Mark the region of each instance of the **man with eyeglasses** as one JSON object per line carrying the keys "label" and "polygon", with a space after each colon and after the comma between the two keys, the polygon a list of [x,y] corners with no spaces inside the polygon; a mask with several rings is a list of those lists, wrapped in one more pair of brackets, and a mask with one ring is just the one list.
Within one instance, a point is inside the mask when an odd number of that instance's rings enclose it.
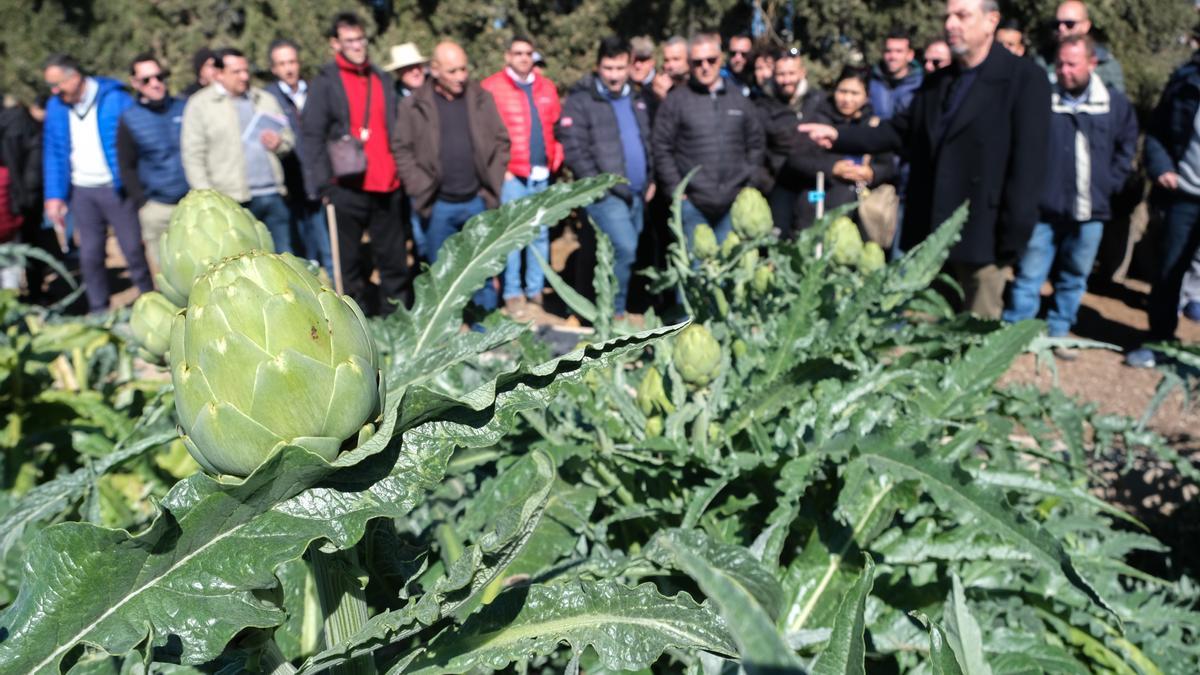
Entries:
{"label": "man with eyeglasses", "polygon": [[[492,95],[511,142],[510,157],[501,194],[501,204],[536,194],[548,189],[552,178],[559,170],[563,162],[563,146],[555,137],[555,127],[561,115],[561,104],[554,84],[534,70],[535,47],[530,37],[514,36],[505,55],[506,68],[482,80],[481,87]],[[503,277],[502,297],[509,312],[522,313],[527,303],[542,305],[545,276],[537,256],[549,261],[549,244],[548,227],[542,226],[534,242],[524,249],[510,253]]]}
{"label": "man with eyeglasses", "polygon": [[867,125],[835,127],[821,124],[800,125],[799,130],[824,147],[847,154],[902,152],[911,164],[901,245],[906,251],[923,240],[967,201],[971,204],[961,239],[950,251],[946,268],[964,291],[963,310],[988,318],[1000,318],[1008,267],[1022,255],[1038,218],[1037,200],[1046,170],[1046,149],[1049,136],[1051,91],[1048,80],[1032,61],[1015,56],[994,39],[1000,16],[997,0],[947,0],[944,26],[947,42],[955,56],[954,64],[929,76],[908,109],[874,127]]}
{"label": "man with eyeglasses", "polygon": [[243,53],[233,48],[221,48],[214,53],[216,70],[214,82],[190,97],[184,109],[181,146],[183,164],[189,185],[195,189],[215,189],[238,201],[266,226],[272,237],[277,252],[291,252],[290,217],[284,197],[286,189],[280,158],[292,149],[294,134],[276,100],[263,90],[250,85],[249,61]]}
{"label": "man with eyeglasses", "polygon": [[925,73],[930,74],[947,67],[952,63],[952,57],[949,45],[943,40],[939,39],[931,42],[927,45],[923,51],[923,64]]}
{"label": "man with eyeglasses", "polygon": [[756,109],[751,101],[730,88],[720,74],[722,62],[720,37],[702,32],[689,41],[689,61],[691,76],[686,85],[673,89],[658,112],[653,133],[653,155],[661,192],[671,195],[689,171],[699,167],[686,189],[682,207],[683,222],[689,250],[697,224],[709,223],[721,242],[731,231],[730,208],[740,189],[751,185],[757,171],[765,161],[765,135]]}
{"label": "man with eyeglasses", "polygon": [[[324,66],[310,83],[308,98],[301,120],[301,159],[313,190],[324,203],[334,206],[340,267],[345,291],[370,313],[391,314],[398,303],[406,303],[410,300],[411,279],[407,262],[406,222],[408,201],[404,198],[392,148],[397,106],[397,92],[392,78],[369,61],[367,33],[362,19],[352,12],[335,14],[326,35],[334,60]],[[379,286],[376,293],[362,243],[364,233],[369,233],[372,259],[379,274]]]}
{"label": "man with eyeglasses", "polygon": [[159,240],[166,230],[175,205],[189,190],[181,156],[181,134],[185,100],[168,94],[166,71],[154,55],[147,52],[135,56],[130,67],[130,83],[137,94],[136,103],[123,113],[118,129],[117,148],[120,169],[126,192],[137,208],[147,258],[153,268],[158,269]]}
{"label": "man with eyeglasses", "polygon": [[80,261],[89,313],[99,313],[109,310],[109,289],[106,266],[107,227],[112,227],[126,261],[133,284],[142,292],[153,290],[152,278],[146,261],[136,206],[124,191],[117,153],[117,132],[121,115],[134,103],[119,81],[87,75],[74,57],[60,54],[49,57],[42,73],[52,95],[47,104],[43,142],[44,211],[62,238],[66,235],[66,216],[69,208],[79,245]]}
{"label": "man with eyeglasses", "polygon": [[[1068,0],[1058,5],[1054,21],[1054,41],[1035,59],[1046,71],[1052,84],[1056,78],[1055,68],[1058,46],[1065,37],[1075,35],[1090,35],[1092,26],[1087,5],[1079,0]],[[1097,62],[1095,73],[1109,90],[1125,94],[1125,84],[1122,66],[1106,47],[1098,43],[1095,45]]]}

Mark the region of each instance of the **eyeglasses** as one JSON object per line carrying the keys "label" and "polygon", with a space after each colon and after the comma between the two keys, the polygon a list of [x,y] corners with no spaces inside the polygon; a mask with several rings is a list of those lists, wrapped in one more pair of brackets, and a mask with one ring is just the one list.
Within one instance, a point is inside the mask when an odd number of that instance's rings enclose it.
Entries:
{"label": "eyeglasses", "polygon": [[719,57],[715,56],[698,59],[690,59],[690,64],[694,69],[706,64],[710,66],[714,65],[719,61]]}
{"label": "eyeglasses", "polygon": [[135,78],[139,85],[144,86],[148,84],[152,81],[156,81],[165,84],[170,76],[164,72],[159,73],[153,74],[143,77]]}
{"label": "eyeglasses", "polygon": [[936,67],[943,67],[948,64],[948,60],[942,59],[927,58],[923,61],[925,65],[932,65]]}
{"label": "eyeglasses", "polygon": [[1073,29],[1081,22],[1077,20],[1065,19],[1057,19],[1056,22],[1057,26],[1064,27],[1069,30]]}

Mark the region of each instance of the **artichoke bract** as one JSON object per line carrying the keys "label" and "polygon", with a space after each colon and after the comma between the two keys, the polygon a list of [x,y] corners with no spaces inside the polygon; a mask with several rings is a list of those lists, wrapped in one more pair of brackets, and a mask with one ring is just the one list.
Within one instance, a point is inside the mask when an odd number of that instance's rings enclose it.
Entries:
{"label": "artichoke bract", "polygon": [[771,232],[773,225],[770,207],[765,197],[755,188],[742,188],[731,207],[731,218],[734,231],[745,239],[754,239],[766,236]]}
{"label": "artichoke bract", "polygon": [[882,268],[886,265],[886,260],[884,250],[875,242],[871,241],[866,243],[863,248],[858,261],[858,267],[861,272],[866,273],[870,273]]}
{"label": "artichoke bract", "polygon": [[156,285],[166,298],[178,306],[186,306],[194,282],[213,262],[248,251],[274,252],[273,241],[265,226],[237,202],[216,190],[192,190],[179,203],[173,211],[167,231],[160,240],[160,262],[162,270],[155,278]]}
{"label": "artichoke bract", "polygon": [[721,344],[701,325],[693,323],[682,331],[675,342],[673,357],[674,366],[686,383],[695,388],[703,388],[719,374],[721,364]]}
{"label": "artichoke bract", "polygon": [[693,252],[696,257],[702,260],[708,260],[716,257],[720,249],[714,232],[710,226],[704,223],[697,225],[693,234]]}
{"label": "artichoke bract", "polygon": [[383,404],[383,385],[374,342],[363,314],[353,301],[320,284],[300,260],[288,254],[248,252],[213,265],[194,285],[188,309],[175,317],[171,338],[170,358],[177,413],[187,447],[198,463],[211,473],[246,477],[282,445],[301,446],[329,461],[336,457],[346,440],[369,431]]}
{"label": "artichoke bract", "polygon": [[180,309],[159,292],[147,292],[139,296],[133,305],[130,320],[130,328],[136,342],[149,353],[160,358],[166,354],[169,348],[173,319]]}

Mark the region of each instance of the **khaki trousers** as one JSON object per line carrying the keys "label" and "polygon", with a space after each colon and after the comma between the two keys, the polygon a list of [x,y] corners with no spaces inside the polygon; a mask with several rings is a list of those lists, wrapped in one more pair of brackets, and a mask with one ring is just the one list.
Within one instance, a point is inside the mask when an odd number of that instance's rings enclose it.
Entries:
{"label": "khaki trousers", "polygon": [[148,201],[138,210],[138,218],[141,225],[142,235],[147,259],[153,273],[160,272],[159,259],[159,252],[160,240],[167,229],[175,205],[152,201]]}
{"label": "khaki trousers", "polygon": [[961,310],[987,319],[1000,319],[1004,308],[1004,293],[1010,270],[1006,267],[999,267],[994,264],[978,265],[949,262],[947,266],[947,271],[963,289],[964,297]]}

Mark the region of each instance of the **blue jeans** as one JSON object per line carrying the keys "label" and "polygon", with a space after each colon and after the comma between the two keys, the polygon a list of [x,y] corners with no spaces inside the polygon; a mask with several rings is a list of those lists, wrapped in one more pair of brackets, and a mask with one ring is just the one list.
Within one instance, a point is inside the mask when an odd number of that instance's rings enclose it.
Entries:
{"label": "blue jeans", "polygon": [[[524,277],[524,291],[522,291],[522,278],[521,273],[522,251],[514,251],[509,254],[503,278],[503,296],[505,300],[522,296],[531,297],[541,293],[544,287],[545,275],[534,253],[535,249],[541,256],[549,264],[549,245],[548,228],[543,225],[532,244],[523,249],[525,266]],[[549,181],[524,181],[514,178],[503,183],[500,199],[502,204],[542,192],[549,187]]]}
{"label": "blue jeans", "polygon": [[291,203],[291,219],[303,249],[304,258],[317,261],[330,277],[333,278],[333,268],[329,235],[325,210],[320,202],[305,201]]}
{"label": "blue jeans", "polygon": [[243,204],[252,214],[266,226],[272,237],[277,253],[293,253],[290,232],[291,224],[291,216],[284,198],[278,194],[252,196],[250,201]]}
{"label": "blue jeans", "polygon": [[1036,317],[1040,306],[1040,290],[1057,261],[1057,270],[1053,283],[1053,305],[1047,316],[1048,333],[1052,337],[1066,336],[1076,321],[1078,311],[1102,237],[1104,224],[1100,221],[1074,222],[1058,223],[1037,222],[1020,262],[1011,290],[1010,302],[1003,315],[1004,321],[1015,322]]}
{"label": "blue jeans", "polygon": [[1167,207],[1158,253],[1158,263],[1154,270],[1149,305],[1150,340],[1155,341],[1174,339],[1179,319],[1179,301],[1184,278],[1200,245],[1200,198],[1177,191],[1171,195],[1171,204]]}
{"label": "blue jeans", "polygon": [[428,260],[429,254],[425,224],[421,218],[410,198],[408,198],[410,219],[415,256],[419,260],[423,259]]}
{"label": "blue jeans", "polygon": [[[439,200],[434,203],[430,216],[423,223],[431,263],[436,262],[441,247],[448,238],[460,231],[467,221],[486,210],[482,197],[477,197],[467,202],[456,203]],[[483,287],[473,295],[473,302],[488,311],[495,309],[498,304],[495,288],[490,277]]]}
{"label": "blue jeans", "polygon": [[732,231],[731,211],[727,210],[714,223],[688,200],[683,200],[681,207],[681,212],[684,232],[687,240],[688,251],[692,251],[695,228],[702,223],[707,223],[713,229],[719,244],[723,242]]}
{"label": "blue jeans", "polygon": [[639,195],[635,194],[631,204],[627,204],[622,198],[610,194],[599,201],[585,207],[588,214],[596,224],[611,240],[614,248],[614,270],[617,280],[617,286],[614,301],[614,310],[617,315],[625,314],[630,280],[637,251],[638,240],[643,228],[643,202]]}

